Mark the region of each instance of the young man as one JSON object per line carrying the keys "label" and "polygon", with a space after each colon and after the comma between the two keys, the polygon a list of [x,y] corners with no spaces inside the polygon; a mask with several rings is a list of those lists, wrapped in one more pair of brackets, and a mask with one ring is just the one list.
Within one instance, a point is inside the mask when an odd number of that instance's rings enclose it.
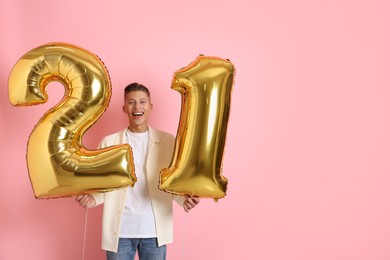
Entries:
{"label": "young man", "polygon": [[116,190],[110,192],[91,195],[83,195],[76,197],[76,201],[84,208],[91,208],[104,203],[103,214],[102,249],[106,250],[107,260],[133,260],[137,250],[140,260],[158,260],[166,259],[166,244],[171,243],[173,239],[172,203],[173,199],[183,206],[186,213],[199,203],[199,198],[174,196],[158,189],[159,179],[159,173],[161,169],[168,167],[174,150],[175,138],[170,134],[148,127],[148,117],[153,107],[148,89],[143,84],[133,83],[125,87],[123,112],[127,114],[129,123],[128,128],[107,136],[101,141],[99,148],[126,143],[130,144],[133,151],[135,170],[137,177],[137,181],[133,188],[129,187]]}

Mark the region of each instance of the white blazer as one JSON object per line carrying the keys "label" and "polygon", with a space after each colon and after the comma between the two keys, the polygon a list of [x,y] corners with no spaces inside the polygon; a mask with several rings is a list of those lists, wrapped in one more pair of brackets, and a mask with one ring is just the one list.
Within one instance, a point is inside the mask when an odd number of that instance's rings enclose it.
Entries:
{"label": "white blazer", "polygon": [[[185,198],[181,196],[176,196],[162,191],[158,189],[159,181],[159,174],[162,169],[169,166],[171,161],[175,143],[175,138],[170,134],[149,127],[149,136],[148,151],[146,161],[146,172],[148,183],[156,225],[157,238],[159,246],[173,242],[173,207],[172,202],[174,198],[182,207]],[[102,249],[108,251],[117,252],[120,232],[121,217],[125,206],[126,195],[128,187],[108,192],[95,194],[93,195],[96,201],[96,206],[104,203],[102,226]],[[102,148],[114,145],[126,143],[126,128],[116,133],[104,137],[98,147]]]}

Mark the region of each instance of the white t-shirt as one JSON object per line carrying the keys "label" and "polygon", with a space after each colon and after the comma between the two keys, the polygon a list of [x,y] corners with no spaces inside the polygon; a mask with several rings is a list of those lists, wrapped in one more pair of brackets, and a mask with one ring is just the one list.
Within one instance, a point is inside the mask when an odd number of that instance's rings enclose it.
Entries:
{"label": "white t-shirt", "polygon": [[134,133],[128,130],[127,131],[127,141],[132,148],[135,168],[135,173],[137,177],[137,181],[133,187],[128,188],[127,196],[124,210],[121,222],[121,226],[120,237],[127,238],[145,238],[156,237],[156,231],[155,222],[151,199],[148,187],[146,172],[146,159],[149,135],[148,131],[143,133]]}

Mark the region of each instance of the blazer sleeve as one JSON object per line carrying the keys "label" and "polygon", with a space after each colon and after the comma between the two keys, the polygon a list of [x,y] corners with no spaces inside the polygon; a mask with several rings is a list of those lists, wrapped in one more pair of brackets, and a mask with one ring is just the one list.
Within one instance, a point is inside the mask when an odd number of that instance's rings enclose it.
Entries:
{"label": "blazer sleeve", "polygon": [[185,201],[185,197],[183,196],[178,195],[174,195],[173,198],[179,205],[183,207],[184,201]]}

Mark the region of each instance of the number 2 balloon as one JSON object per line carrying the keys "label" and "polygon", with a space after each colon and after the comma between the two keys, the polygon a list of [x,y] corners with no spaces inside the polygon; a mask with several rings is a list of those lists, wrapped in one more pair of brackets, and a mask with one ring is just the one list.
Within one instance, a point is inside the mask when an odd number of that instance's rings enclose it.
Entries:
{"label": "number 2 balloon", "polygon": [[131,149],[127,144],[98,150],[89,150],[83,147],[82,138],[87,129],[91,127],[107,109],[111,94],[111,84],[108,72],[99,58],[88,51],[73,45],[61,43],[53,43],[38,47],[28,52],[17,61],[12,70],[9,77],[9,100],[13,106],[25,106],[42,104],[47,101],[48,97],[45,91],[46,85],[52,81],[57,81],[65,85],[65,93],[63,99],[54,107],[45,113],[33,130],[29,138],[27,149],[27,162],[30,180],[36,198],[54,198],[71,196],[82,193],[102,192],[125,186],[133,186],[136,180]]}

